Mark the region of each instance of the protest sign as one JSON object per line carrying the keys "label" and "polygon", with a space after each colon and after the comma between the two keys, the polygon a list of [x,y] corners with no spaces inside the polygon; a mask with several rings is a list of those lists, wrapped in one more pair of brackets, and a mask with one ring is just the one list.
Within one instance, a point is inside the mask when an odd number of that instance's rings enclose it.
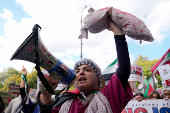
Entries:
{"label": "protest sign", "polygon": [[5,106],[6,108],[8,106],[12,98],[12,94],[7,92],[1,92],[0,90],[0,96],[1,96]]}
{"label": "protest sign", "polygon": [[167,64],[165,65],[159,66],[158,69],[159,72],[162,80],[166,80],[170,79],[170,68],[169,64]]}
{"label": "protest sign", "polygon": [[140,66],[136,64],[131,64],[131,73],[129,78],[128,81],[136,81],[143,82],[143,67]]}
{"label": "protest sign", "polygon": [[20,94],[20,85],[15,85],[17,84],[10,83],[9,88],[9,93],[11,93],[13,97],[18,97]]}
{"label": "protest sign", "polygon": [[169,88],[170,90],[170,79],[166,80],[163,80],[162,83],[163,88]]}
{"label": "protest sign", "polygon": [[139,102],[137,100],[133,100],[129,101],[130,102],[126,105],[125,109],[123,109],[121,113],[170,113],[170,101],[168,100],[160,99],[156,99],[158,100],[143,100]]}
{"label": "protest sign", "polygon": [[161,96],[162,94],[162,88],[157,88],[156,90]]}
{"label": "protest sign", "polygon": [[129,81],[129,83],[131,87],[132,93],[135,94],[138,92],[137,85],[136,87],[135,81]]}

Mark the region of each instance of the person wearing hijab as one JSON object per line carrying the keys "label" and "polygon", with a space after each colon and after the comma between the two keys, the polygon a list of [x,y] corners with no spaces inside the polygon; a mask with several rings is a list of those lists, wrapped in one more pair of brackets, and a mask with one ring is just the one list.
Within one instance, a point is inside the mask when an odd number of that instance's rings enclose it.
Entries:
{"label": "person wearing hijab", "polygon": [[[123,110],[126,105],[133,97],[132,91],[128,82],[128,79],[130,75],[130,68],[131,70],[129,54],[126,40],[125,36],[122,31],[122,30],[115,26],[113,22],[109,18],[109,26],[108,30],[113,31],[114,35],[116,46],[118,62],[119,66],[115,73],[111,78],[108,83],[103,89],[99,91],[99,87],[102,79],[101,70],[97,64],[93,60],[85,58],[82,59],[77,62],[74,67],[76,78],[74,85],[76,86],[76,89],[72,91],[69,91],[62,93],[56,105],[50,106],[52,102],[51,99],[51,95],[47,90],[41,93],[40,98],[41,96],[41,103],[39,103],[38,107],[35,107],[33,111],[35,113],[40,113],[38,112],[45,113],[99,113],[97,112],[104,113],[119,113]],[[45,77],[49,83],[49,84],[53,84],[52,87],[55,90],[58,84],[57,80],[52,80],[52,76],[49,74],[50,75]],[[30,111],[30,106],[31,108],[32,103],[30,100],[29,103],[27,107],[23,106],[22,110],[28,112]]]}
{"label": "person wearing hijab", "polygon": [[[65,93],[72,93],[78,95],[76,96],[75,96],[52,108],[45,108],[44,109],[42,105],[40,111],[43,113],[75,113],[94,113],[98,112],[103,113],[121,113],[122,110],[126,105],[133,97],[132,91],[129,85],[128,80],[128,79],[130,75],[130,61],[128,49],[126,39],[121,29],[114,25],[114,24],[109,18],[109,27],[108,29],[114,33],[114,37],[116,46],[118,62],[119,66],[115,73],[111,78],[107,85],[100,91],[99,90],[99,86],[101,82],[102,77],[101,73],[101,69],[99,67],[95,62],[90,59],[84,58],[80,60],[75,64],[74,69],[76,77],[75,83],[76,89],[73,91],[69,91]],[[46,91],[41,93],[42,99],[42,103],[48,106],[51,102],[51,94]],[[55,89],[59,83],[55,80],[51,80],[51,75],[46,77],[47,81],[51,84],[53,84],[52,88]]]}

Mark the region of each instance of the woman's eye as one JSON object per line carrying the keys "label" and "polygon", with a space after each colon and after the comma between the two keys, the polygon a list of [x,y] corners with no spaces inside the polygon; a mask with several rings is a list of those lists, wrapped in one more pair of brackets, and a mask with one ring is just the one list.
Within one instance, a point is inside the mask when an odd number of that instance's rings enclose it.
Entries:
{"label": "woman's eye", "polygon": [[80,71],[76,71],[75,74],[76,74]]}
{"label": "woman's eye", "polygon": [[91,71],[88,69],[86,69],[86,71]]}

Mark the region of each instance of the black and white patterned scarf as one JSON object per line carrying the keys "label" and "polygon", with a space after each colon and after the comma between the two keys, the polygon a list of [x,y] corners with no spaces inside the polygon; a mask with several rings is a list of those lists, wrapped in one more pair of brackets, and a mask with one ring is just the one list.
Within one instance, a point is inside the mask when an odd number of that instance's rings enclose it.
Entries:
{"label": "black and white patterned scarf", "polygon": [[74,71],[81,65],[85,64],[89,66],[94,70],[97,75],[98,81],[98,85],[99,87],[102,81],[102,77],[101,70],[97,64],[93,61],[90,59],[84,58],[80,60],[74,65]]}

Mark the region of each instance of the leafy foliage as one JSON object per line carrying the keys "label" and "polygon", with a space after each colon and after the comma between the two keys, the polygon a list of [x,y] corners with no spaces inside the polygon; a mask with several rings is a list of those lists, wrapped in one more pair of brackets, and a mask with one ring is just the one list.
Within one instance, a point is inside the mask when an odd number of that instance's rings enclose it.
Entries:
{"label": "leafy foliage", "polygon": [[71,90],[75,90],[75,85],[73,85],[69,88],[69,92]]}
{"label": "leafy foliage", "polygon": [[156,84],[155,85],[159,88],[163,88],[162,83],[162,81],[161,76],[160,76],[156,74],[155,77],[157,79],[158,83]]}
{"label": "leafy foliage", "polygon": [[0,83],[3,84],[4,84],[7,78],[12,76],[13,75],[21,75],[21,71],[19,71],[15,69],[10,67],[10,68],[5,69],[1,72],[0,73]]}
{"label": "leafy foliage", "polygon": [[[0,73],[0,91],[3,91],[8,92],[9,90],[9,85],[10,83],[14,83],[15,81],[15,84],[19,85],[21,81],[21,76],[22,72],[17,70],[13,68],[8,68],[6,69],[1,72]],[[31,73],[27,75],[27,79],[28,83],[30,86],[30,88],[36,89],[37,87],[37,72],[34,68],[33,71]]]}
{"label": "leafy foliage", "polygon": [[7,78],[3,86],[0,90],[1,91],[8,92],[9,90],[9,84],[11,83],[20,84],[21,78],[19,75],[15,75],[15,74]]}
{"label": "leafy foliage", "polygon": [[35,89],[37,89],[37,71],[35,70],[33,71],[29,74],[27,76],[27,80],[30,87],[30,88]]}
{"label": "leafy foliage", "polygon": [[[139,55],[138,58],[137,57],[134,61],[134,63],[143,67],[143,76],[148,77],[152,74],[152,71],[150,70],[153,66],[153,65],[157,63],[159,59],[148,60],[148,57],[144,57],[141,55]],[[156,78],[158,78],[157,81],[158,79],[158,88],[162,88],[162,81],[160,76],[158,75],[156,75]],[[140,82],[135,82],[138,87],[139,83]],[[156,85],[157,87],[157,84],[155,84]]]}
{"label": "leafy foliage", "polygon": [[143,67],[143,74],[145,77],[149,77],[152,73],[152,71],[150,70],[154,64],[155,64],[159,61],[157,59],[151,60],[153,61],[148,60],[148,57],[144,57],[141,55],[139,55],[138,58],[137,58],[134,60],[135,64],[139,65]]}

